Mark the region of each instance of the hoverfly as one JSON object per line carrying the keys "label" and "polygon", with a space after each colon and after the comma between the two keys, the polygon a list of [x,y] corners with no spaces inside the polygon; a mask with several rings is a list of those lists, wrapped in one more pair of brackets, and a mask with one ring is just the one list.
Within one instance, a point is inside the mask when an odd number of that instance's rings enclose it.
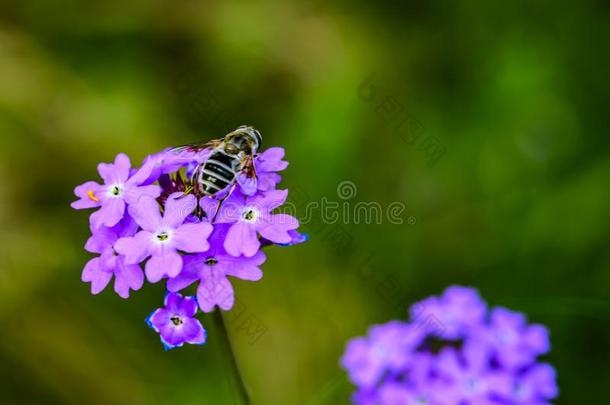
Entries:
{"label": "hoverfly", "polygon": [[223,201],[230,196],[238,184],[246,195],[253,195],[257,189],[257,181],[254,160],[262,143],[262,137],[259,131],[250,126],[240,126],[234,131],[227,134],[224,138],[211,141],[180,146],[171,149],[169,153],[180,154],[184,152],[197,153],[209,150],[209,157],[195,168],[190,178],[185,194],[193,192],[198,199],[204,197],[209,196],[219,200],[216,214]]}

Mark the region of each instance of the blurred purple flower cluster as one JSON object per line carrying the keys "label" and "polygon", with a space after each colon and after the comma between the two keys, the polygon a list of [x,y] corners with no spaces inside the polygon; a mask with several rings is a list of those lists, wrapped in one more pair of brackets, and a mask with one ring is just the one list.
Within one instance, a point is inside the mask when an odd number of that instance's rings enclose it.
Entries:
{"label": "blurred purple flower cluster", "polygon": [[489,309],[475,289],[455,286],[449,288],[439,297],[430,297],[412,306],[410,310],[410,322],[395,321],[371,327],[367,336],[355,338],[349,342],[341,361],[343,367],[358,390],[353,396],[353,403],[364,405],[526,405],[546,405],[558,395],[555,370],[552,366],[538,361],[538,356],[546,354],[550,349],[549,333],[543,325],[529,324],[523,314],[499,307]]}
{"label": "blurred purple flower cluster", "polygon": [[[104,184],[89,181],[75,188],[75,194],[79,199],[70,205],[75,209],[96,209],[90,216],[91,236],[84,247],[87,251],[98,255],[85,265],[81,280],[91,283],[91,293],[97,294],[104,290],[114,276],[114,291],[122,298],[128,298],[131,290],[138,290],[143,286],[145,278],[151,283],[165,281],[168,291],[164,307],[156,310],[147,319],[148,324],[161,335],[162,342],[166,348],[178,347],[186,343],[201,344],[205,342],[205,332],[195,317],[196,311],[211,312],[217,306],[223,310],[230,310],[234,303],[234,292],[228,276],[255,282],[262,277],[261,266],[267,258],[260,248],[273,244],[288,245],[304,242],[305,237],[297,232],[299,221],[290,215],[273,213],[286,201],[288,191],[275,189],[282,177],[277,173],[289,165],[284,159],[284,149],[275,147],[255,156],[254,164],[258,177],[257,188],[246,193],[239,184],[222,204],[214,197],[197,198],[188,192],[184,174],[188,177],[193,170],[210,156],[210,149],[177,153],[169,149],[147,157],[140,168],[132,168],[130,160],[125,154],[119,154],[113,164],[100,163],[97,168]],[[182,296],[177,292],[194,283],[198,283],[196,298]]]}

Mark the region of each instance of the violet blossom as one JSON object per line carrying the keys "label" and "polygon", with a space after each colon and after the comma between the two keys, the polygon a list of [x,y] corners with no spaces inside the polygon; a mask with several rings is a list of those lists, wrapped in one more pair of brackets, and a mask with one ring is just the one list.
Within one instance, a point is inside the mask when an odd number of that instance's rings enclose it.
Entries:
{"label": "violet blossom", "polygon": [[184,223],[185,219],[193,212],[197,205],[196,199],[193,195],[181,196],[180,192],[169,196],[165,206],[165,213],[161,216],[158,204],[154,199],[144,196],[135,204],[131,206],[129,211],[138,225],[143,229],[131,237],[119,239],[115,246],[116,251],[124,255],[126,263],[131,264],[139,263],[150,257],[146,264],[145,269],[147,279],[154,284],[164,277],[176,277],[182,269],[183,263],[182,257],[177,251],[192,253],[205,252],[209,247],[207,238],[214,228],[207,222],[195,223]]}
{"label": "violet blossom", "polygon": [[127,204],[134,204],[141,196],[148,196],[154,199],[160,195],[162,189],[157,185],[141,185],[149,176],[153,165],[145,165],[132,175],[130,159],[124,154],[117,154],[114,163],[100,163],[97,169],[104,182],[103,186],[93,181],[89,181],[75,188],[74,193],[79,199],[71,204],[73,209],[101,208],[92,214],[90,219],[93,227],[98,228],[103,225],[109,227],[114,226],[123,218]]}
{"label": "violet blossom", "polygon": [[231,276],[239,279],[251,281],[258,281],[263,275],[259,267],[267,259],[263,251],[258,251],[254,256],[250,257],[241,256],[235,257],[228,254],[224,249],[223,245],[228,229],[227,225],[218,224],[209,239],[210,247],[206,252],[195,255],[185,256],[183,271],[176,277],[168,280],[167,286],[169,291],[180,291],[198,280],[197,298],[200,309],[204,312],[211,312],[217,306],[224,310],[230,310],[234,303],[234,293],[233,288],[226,276]]}
{"label": "violet blossom", "polygon": [[144,280],[144,275],[141,268],[138,264],[126,264],[124,256],[119,256],[113,248],[115,242],[120,238],[132,236],[137,232],[137,225],[131,217],[127,216],[113,227],[108,227],[92,228],[92,235],[86,243],[85,248],[88,252],[101,254],[100,256],[92,259],[86,264],[82,274],[82,281],[87,282],[91,282],[91,290],[92,294],[99,294],[107,285],[113,276],[115,277],[114,290],[121,298],[129,298],[129,290],[138,290],[142,287]]}
{"label": "violet blossom", "polygon": [[288,162],[283,160],[285,153],[284,149],[279,147],[274,147],[268,149],[259,155],[255,160],[255,166],[258,179],[258,190],[263,191],[269,191],[275,189],[276,185],[281,181],[281,176],[276,172],[285,170],[288,166]]}
{"label": "violet blossom", "polygon": [[[164,307],[153,312],[146,321],[157,332],[166,348],[178,347],[186,343],[200,344],[205,340],[205,332],[195,317],[198,305],[202,312],[231,310],[236,299],[229,277],[256,282],[262,277],[261,265],[267,260],[263,250],[273,245],[290,246],[304,242],[308,237],[298,232],[299,222],[292,216],[273,212],[286,201],[288,190],[275,190],[282,177],[277,173],[287,167],[283,148],[271,148],[254,156],[255,179],[239,172],[236,177],[239,181],[213,196],[194,195],[195,186],[191,182],[191,173],[211,156],[212,148],[200,149],[187,146],[166,149],[145,158],[141,167],[132,169],[129,158],[124,154],[117,155],[113,164],[98,164],[98,171],[105,184],[89,181],[75,188],[75,195],[80,198],[70,205],[76,209],[98,208],[91,215],[89,221],[92,234],[86,245],[86,251],[100,255],[89,260],[82,273],[82,280],[91,284],[92,294],[101,293],[114,276],[114,290],[123,298],[129,297],[130,291],[140,289],[146,280],[156,283],[166,278],[168,293]],[[176,292],[198,282],[197,297],[183,297]],[[232,193],[226,201],[221,198],[227,191]]]}
{"label": "violet blossom", "polygon": [[206,333],[199,320],[194,317],[197,312],[197,304],[194,297],[184,297],[180,294],[176,293],[167,293],[163,307],[156,310],[151,313],[146,320],[147,324],[155,331],[160,334],[160,338],[166,350],[181,346],[185,343],[203,345],[206,340]]}
{"label": "violet blossom", "polygon": [[[294,239],[289,232],[298,228],[299,224],[297,219],[287,214],[275,214],[271,212],[284,203],[288,194],[288,190],[274,190],[266,193],[257,194],[252,197],[247,197],[239,193],[235,193],[220,208],[216,216],[215,222],[221,224],[231,224],[224,242],[224,248],[231,255],[237,257],[241,255],[248,257],[254,256],[261,246],[258,236],[277,244],[288,244]],[[203,199],[202,206],[208,213],[215,204],[209,199]]]}
{"label": "violet blossom", "polygon": [[411,404],[444,405],[512,405],[519,404],[538,405],[547,404],[558,395],[555,370],[551,365],[539,362],[539,356],[547,354],[550,349],[548,330],[540,324],[528,324],[525,315],[503,308],[495,308],[490,311],[475,289],[455,286],[448,288],[441,297],[430,297],[410,307],[411,318],[409,322],[395,321],[371,327],[368,336],[351,339],[340,362],[357,389],[351,399],[355,404],[378,405]]}

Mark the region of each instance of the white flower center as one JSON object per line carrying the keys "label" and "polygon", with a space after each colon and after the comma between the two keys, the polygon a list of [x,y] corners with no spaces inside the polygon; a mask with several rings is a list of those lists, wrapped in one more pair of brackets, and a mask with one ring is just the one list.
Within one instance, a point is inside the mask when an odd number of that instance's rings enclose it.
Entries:
{"label": "white flower center", "polygon": [[184,321],[181,316],[176,315],[174,315],[170,317],[170,320],[174,326],[179,326],[183,324],[184,322]]}
{"label": "white flower center", "polygon": [[109,187],[108,186],[107,192],[108,196],[112,198],[117,198],[121,196],[123,191],[123,188],[121,184],[116,184]]}
{"label": "white flower center", "polygon": [[248,207],[243,211],[242,216],[243,220],[247,222],[252,223],[256,222],[257,219],[260,213],[257,209],[251,207]]}
{"label": "white flower center", "polygon": [[162,232],[158,232],[155,236],[156,242],[161,243],[167,243],[170,239],[172,235],[170,231],[160,231]]}

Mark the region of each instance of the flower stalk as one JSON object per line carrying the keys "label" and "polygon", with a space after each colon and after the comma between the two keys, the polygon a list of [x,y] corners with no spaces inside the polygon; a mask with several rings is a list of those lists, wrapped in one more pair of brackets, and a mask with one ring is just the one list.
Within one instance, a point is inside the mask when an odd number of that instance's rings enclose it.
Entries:
{"label": "flower stalk", "polygon": [[226,360],[230,365],[231,372],[232,376],[231,381],[231,386],[235,385],[235,390],[241,404],[248,405],[250,404],[249,394],[243,379],[228,332],[224,318],[220,310],[214,310],[212,314],[213,321],[215,326],[223,354]]}

